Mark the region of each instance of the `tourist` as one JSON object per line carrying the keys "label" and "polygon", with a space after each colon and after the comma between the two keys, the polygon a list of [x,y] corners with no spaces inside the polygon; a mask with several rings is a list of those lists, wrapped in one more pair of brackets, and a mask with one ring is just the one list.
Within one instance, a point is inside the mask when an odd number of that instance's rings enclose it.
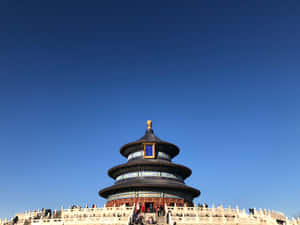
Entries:
{"label": "tourist", "polygon": [[137,215],[136,211],[134,211],[133,216],[133,223],[137,222],[136,221]]}
{"label": "tourist", "polygon": [[158,205],[156,209],[157,215],[158,216],[160,216],[160,212],[158,211],[160,211],[160,207]]}
{"label": "tourist", "polygon": [[145,206],[143,204],[141,209],[143,213],[144,211],[145,213]]}
{"label": "tourist", "polygon": [[160,215],[163,216],[164,216],[163,207],[161,204],[160,209]]}
{"label": "tourist", "polygon": [[166,223],[169,224],[169,220],[170,212],[169,210],[167,213],[166,219]]}
{"label": "tourist", "polygon": [[150,224],[153,224],[153,217],[151,216],[147,222]]}
{"label": "tourist", "polygon": [[17,224],[18,222],[18,216],[15,216],[13,220],[13,224]]}
{"label": "tourist", "polygon": [[143,224],[143,216],[140,214],[139,213],[137,221],[138,223],[139,224]]}

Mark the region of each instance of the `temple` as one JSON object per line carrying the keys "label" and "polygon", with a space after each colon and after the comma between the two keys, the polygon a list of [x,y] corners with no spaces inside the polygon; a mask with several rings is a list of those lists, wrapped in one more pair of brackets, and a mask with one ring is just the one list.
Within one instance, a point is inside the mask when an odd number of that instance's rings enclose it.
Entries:
{"label": "temple", "polygon": [[260,209],[250,208],[248,214],[245,209],[241,209],[237,206],[233,208],[229,205],[227,208],[220,205],[216,207],[213,205],[209,207],[205,204],[193,204],[194,198],[200,196],[200,191],[185,184],[185,179],[191,175],[191,170],[182,165],[172,163],[172,159],[179,154],[179,148],[175,145],[162,140],[155,136],[152,127],[152,122],[147,120],[147,127],[145,135],[136,141],[127,144],[121,147],[120,154],[127,158],[127,162],[112,168],[108,171],[109,176],[116,181],[113,185],[99,191],[100,196],[106,198],[107,201],[104,207],[97,207],[94,203],[91,207],[85,206],[70,206],[66,208],[62,207],[54,210],[48,209],[40,209],[30,210],[17,214],[12,218],[0,220],[0,225],[144,225],[148,224],[165,225],[273,225],[300,225],[300,219],[289,219],[283,213],[264,209]]}
{"label": "temple", "polygon": [[200,191],[185,184],[184,180],[191,175],[192,171],[188,168],[182,165],[172,163],[172,159],[179,154],[179,148],[175,145],[162,140],[155,136],[152,127],[152,121],[147,120],[147,128],[144,136],[138,140],[124,145],[120,150],[121,155],[127,158],[127,163],[116,166],[112,168],[108,171],[109,176],[116,180],[114,185],[99,191],[99,195],[107,199],[106,206],[118,206],[122,205],[131,206],[138,203],[145,206],[146,211],[165,205],[174,206],[176,203],[179,207],[184,205],[192,206],[194,198],[200,195]]}

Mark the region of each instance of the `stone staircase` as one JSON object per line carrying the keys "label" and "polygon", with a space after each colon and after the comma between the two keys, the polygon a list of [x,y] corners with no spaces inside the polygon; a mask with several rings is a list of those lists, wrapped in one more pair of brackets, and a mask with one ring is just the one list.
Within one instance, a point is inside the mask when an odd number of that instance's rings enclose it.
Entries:
{"label": "stone staircase", "polygon": [[162,225],[166,224],[166,217],[164,216],[156,216],[157,225]]}
{"label": "stone staircase", "polygon": [[151,217],[152,217],[154,222],[156,222],[156,225],[165,225],[166,223],[166,217],[164,216],[157,216],[157,214],[155,213],[144,213],[144,220],[145,224],[151,224],[147,222],[151,221]]}

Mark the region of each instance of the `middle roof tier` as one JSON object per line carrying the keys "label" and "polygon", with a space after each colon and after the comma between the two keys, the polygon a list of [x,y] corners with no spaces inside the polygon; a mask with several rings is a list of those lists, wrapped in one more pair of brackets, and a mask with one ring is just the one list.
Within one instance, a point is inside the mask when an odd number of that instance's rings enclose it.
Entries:
{"label": "middle roof tier", "polygon": [[165,160],[153,159],[141,159],[139,160],[135,160],[128,162],[124,164],[118,165],[112,168],[108,171],[108,175],[112,178],[115,179],[119,176],[126,173],[130,172],[143,171],[155,171],[166,172],[178,175],[185,179],[190,176],[192,172],[189,168],[182,165],[173,163]]}

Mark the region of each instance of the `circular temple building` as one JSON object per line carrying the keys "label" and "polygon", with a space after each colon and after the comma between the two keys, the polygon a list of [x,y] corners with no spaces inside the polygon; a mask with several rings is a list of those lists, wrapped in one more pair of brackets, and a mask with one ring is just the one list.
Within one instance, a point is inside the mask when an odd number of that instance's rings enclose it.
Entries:
{"label": "circular temple building", "polygon": [[191,175],[192,170],[182,165],[172,163],[172,159],[179,153],[179,149],[176,145],[164,141],[155,136],[152,127],[152,122],[147,120],[147,129],[145,135],[138,140],[127,144],[120,148],[120,153],[127,158],[128,162],[114,167],[108,171],[108,175],[115,180],[115,184],[99,191],[99,195],[107,199],[106,207],[124,205],[131,206],[138,203],[144,206],[146,211],[147,210],[166,205],[171,206],[175,204],[182,207],[185,204],[189,206],[193,205],[193,199],[200,195],[200,191],[185,184],[184,180]]}

